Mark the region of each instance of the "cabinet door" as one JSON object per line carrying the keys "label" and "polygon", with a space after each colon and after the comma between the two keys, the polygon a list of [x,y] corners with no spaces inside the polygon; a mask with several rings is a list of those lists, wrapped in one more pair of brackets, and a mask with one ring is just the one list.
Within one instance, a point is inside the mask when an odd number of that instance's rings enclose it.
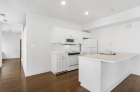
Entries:
{"label": "cabinet door", "polygon": [[87,35],[87,38],[90,38],[90,33],[85,34]]}
{"label": "cabinet door", "polygon": [[72,37],[72,33],[70,29],[65,29],[65,36],[66,38],[71,37]]}
{"label": "cabinet door", "polygon": [[90,33],[84,32],[83,33],[83,38],[90,38]]}
{"label": "cabinet door", "polygon": [[62,59],[57,59],[57,72],[61,72],[62,71],[62,67],[61,69],[62,65]]}
{"label": "cabinet door", "polygon": [[83,44],[83,39],[82,32],[78,31],[76,32],[75,32],[77,40],[77,44]]}
{"label": "cabinet door", "polygon": [[51,31],[51,43],[60,43],[59,38],[59,34],[58,36],[59,32],[59,28],[57,27],[53,27]]}
{"label": "cabinet door", "polygon": [[63,69],[64,71],[67,70],[67,65],[68,59],[63,59]]}
{"label": "cabinet door", "polygon": [[60,43],[64,43],[65,35],[64,36],[65,32],[64,28],[59,28],[59,34],[58,32],[59,36],[59,39]]}

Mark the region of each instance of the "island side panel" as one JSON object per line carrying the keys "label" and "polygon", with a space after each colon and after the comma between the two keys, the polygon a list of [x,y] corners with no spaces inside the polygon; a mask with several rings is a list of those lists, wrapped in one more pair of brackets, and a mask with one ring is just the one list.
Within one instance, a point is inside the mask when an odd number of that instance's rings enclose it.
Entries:
{"label": "island side panel", "polygon": [[91,92],[100,92],[101,88],[101,62],[96,60],[93,60],[85,58],[79,57],[79,82],[81,82],[81,86],[85,88]]}
{"label": "island side panel", "polygon": [[102,62],[101,65],[102,66],[101,69],[101,76],[102,74],[101,79],[101,92],[109,92],[113,89],[122,81],[130,74],[131,70],[131,64],[130,66],[131,62],[130,63],[131,59],[125,59],[127,60],[123,60],[119,62],[115,63],[110,63]]}

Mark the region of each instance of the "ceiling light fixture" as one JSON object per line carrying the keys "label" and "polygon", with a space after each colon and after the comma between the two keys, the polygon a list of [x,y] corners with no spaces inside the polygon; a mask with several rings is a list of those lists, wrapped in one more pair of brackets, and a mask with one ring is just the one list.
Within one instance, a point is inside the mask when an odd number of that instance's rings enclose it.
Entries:
{"label": "ceiling light fixture", "polygon": [[88,15],[89,13],[90,12],[85,12],[85,15]]}
{"label": "ceiling light fixture", "polygon": [[61,4],[64,5],[67,3],[64,1],[62,1]]}

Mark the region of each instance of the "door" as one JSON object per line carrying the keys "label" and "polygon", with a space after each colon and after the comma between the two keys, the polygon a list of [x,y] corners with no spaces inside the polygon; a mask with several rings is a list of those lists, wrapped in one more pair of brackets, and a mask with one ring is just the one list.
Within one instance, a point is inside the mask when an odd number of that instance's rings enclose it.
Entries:
{"label": "door", "polygon": [[20,38],[20,60],[22,57],[22,40]]}
{"label": "door", "polygon": [[62,68],[62,59],[58,59],[57,62],[57,72],[61,72],[62,70],[61,66]]}
{"label": "door", "polygon": [[97,39],[90,39],[90,54],[97,54]]}
{"label": "door", "polygon": [[95,48],[91,47],[90,50],[90,54],[97,54],[97,48]]}
{"label": "door", "polygon": [[63,71],[67,70],[67,63],[68,59],[66,58],[63,59],[63,65],[64,63],[63,67]]}
{"label": "door", "polygon": [[64,45],[65,39],[64,41],[65,38],[64,33],[65,35],[65,31],[64,28],[59,28],[59,33],[57,35],[59,34],[59,39],[60,43],[63,43]]}
{"label": "door", "polygon": [[87,54],[90,54],[90,39],[85,39],[84,42],[85,48],[87,52]]}
{"label": "door", "polygon": [[78,59],[78,55],[69,55],[69,61],[68,59],[69,63],[68,66],[72,66],[77,65],[79,64]]}
{"label": "door", "polygon": [[96,48],[97,48],[97,39],[90,39],[90,44],[91,46],[89,47]]}

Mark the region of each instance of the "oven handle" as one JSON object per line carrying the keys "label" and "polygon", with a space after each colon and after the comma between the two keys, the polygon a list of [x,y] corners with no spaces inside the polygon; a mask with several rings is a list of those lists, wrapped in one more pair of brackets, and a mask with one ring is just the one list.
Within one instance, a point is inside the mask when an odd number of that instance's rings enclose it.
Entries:
{"label": "oven handle", "polygon": [[77,64],[69,66],[68,67],[79,65]]}

